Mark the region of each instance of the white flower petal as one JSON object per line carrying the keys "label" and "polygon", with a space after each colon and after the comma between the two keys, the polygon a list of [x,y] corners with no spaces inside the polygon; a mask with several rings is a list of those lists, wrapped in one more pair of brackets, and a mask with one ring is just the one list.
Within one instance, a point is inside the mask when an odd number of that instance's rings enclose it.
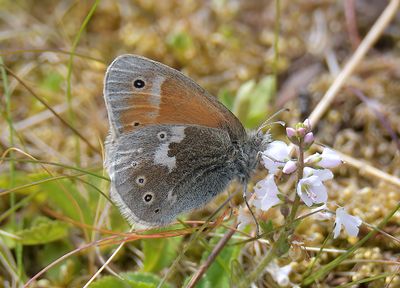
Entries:
{"label": "white flower petal", "polygon": [[321,183],[321,185],[315,185],[310,187],[310,189],[315,196],[313,197],[312,198],[314,203],[318,203],[316,204],[322,203],[326,203],[328,198],[327,191],[326,187]]}
{"label": "white flower petal", "polygon": [[309,167],[305,167],[303,172],[304,176],[303,178],[313,176],[315,175],[316,176],[322,181],[333,179],[333,173],[328,169],[316,169]]}
{"label": "white flower petal", "polygon": [[276,263],[277,262],[271,262],[267,267],[266,269],[270,274],[274,280],[275,281],[277,282],[279,286],[284,287],[290,284],[289,274],[291,273],[292,269],[291,264],[286,265],[286,266],[279,267]]}
{"label": "white flower petal", "polygon": [[339,155],[336,151],[333,150],[325,147],[321,155],[321,160],[316,164],[324,168],[333,168],[338,166],[343,163]]}
{"label": "white flower petal", "polygon": [[262,161],[264,165],[264,166],[268,171],[271,174],[275,174],[278,169],[278,168],[282,166],[282,163],[272,160],[274,159],[269,158],[269,156],[262,154]]}
{"label": "white flower petal", "polygon": [[[339,234],[341,229],[341,225],[343,225],[347,233],[351,236],[357,236],[359,231],[358,227],[362,224],[362,220],[358,217],[348,214],[345,208],[341,207],[336,209],[336,213],[335,230],[334,238],[338,237]],[[338,230],[339,232],[336,231]]]}
{"label": "white flower petal", "polygon": [[282,170],[282,172],[286,174],[290,174],[297,170],[297,166],[295,161],[289,160],[284,166]]}
{"label": "white flower petal", "polygon": [[264,179],[257,183],[255,190],[257,199],[254,203],[254,206],[264,211],[267,211],[272,207],[280,203],[280,200],[277,195],[278,195],[279,191],[274,179],[274,175],[270,174]]}
{"label": "white flower petal", "polygon": [[341,230],[341,224],[342,224],[340,219],[338,218],[336,218],[334,230],[334,236],[333,236],[335,240],[339,235]]}
{"label": "white flower petal", "polygon": [[250,215],[249,214],[248,210],[242,207],[240,207],[239,210],[238,217],[237,215],[237,220],[239,224],[238,226],[238,230],[243,230],[247,225],[248,224],[252,222],[252,219]]}
{"label": "white flower petal", "polygon": [[288,158],[288,157],[290,150],[288,146],[285,142],[281,141],[273,141],[268,145],[266,150],[264,152],[265,155],[270,157],[278,161],[283,161]]}

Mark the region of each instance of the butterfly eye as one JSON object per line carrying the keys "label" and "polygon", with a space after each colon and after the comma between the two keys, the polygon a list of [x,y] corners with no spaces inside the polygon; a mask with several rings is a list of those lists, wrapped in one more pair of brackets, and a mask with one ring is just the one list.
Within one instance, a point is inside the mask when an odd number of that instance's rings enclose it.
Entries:
{"label": "butterfly eye", "polygon": [[145,87],[145,82],[143,80],[139,79],[135,80],[133,84],[135,88],[141,89],[141,88]]}
{"label": "butterfly eye", "polygon": [[145,194],[143,198],[145,202],[149,203],[148,204],[153,200],[153,196],[152,193],[148,193],[146,194]]}

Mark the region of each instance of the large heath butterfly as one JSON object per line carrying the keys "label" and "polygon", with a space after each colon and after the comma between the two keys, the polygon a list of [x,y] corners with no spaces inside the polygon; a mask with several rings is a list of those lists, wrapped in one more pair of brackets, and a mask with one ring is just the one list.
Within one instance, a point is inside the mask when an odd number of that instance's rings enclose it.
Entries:
{"label": "large heath butterfly", "polygon": [[215,98],[185,75],[163,64],[136,55],[122,55],[115,59],[107,69],[104,86],[104,96],[109,119],[110,131],[105,143],[106,151],[105,165],[111,179],[111,197],[131,224],[137,223],[146,226],[162,226],[174,220],[180,213],[201,207],[215,196],[223,191],[231,180],[236,178],[246,184],[252,170],[256,167],[258,152],[265,150],[269,137],[261,132],[246,132],[239,120]]}

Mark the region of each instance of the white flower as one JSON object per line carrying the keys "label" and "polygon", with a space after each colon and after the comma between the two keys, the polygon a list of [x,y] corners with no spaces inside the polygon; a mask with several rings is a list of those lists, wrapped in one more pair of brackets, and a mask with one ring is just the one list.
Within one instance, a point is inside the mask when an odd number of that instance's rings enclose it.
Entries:
{"label": "white flower", "polygon": [[305,159],[306,164],[307,163],[314,164],[314,163],[319,166],[325,168],[333,168],[338,166],[343,163],[338,154],[338,153],[333,150],[328,148],[324,148],[322,154],[318,153],[311,155]]}
{"label": "white flower", "polygon": [[316,212],[315,214],[313,214],[313,217],[318,220],[327,220],[332,218],[334,216],[326,210],[328,209],[326,203],[324,203],[324,204],[314,209],[311,209],[310,213]]}
{"label": "white flower", "polygon": [[268,265],[266,269],[272,277],[277,284],[281,287],[289,286],[290,282],[289,275],[292,270],[292,268],[291,264],[289,264],[285,266],[280,267],[274,262],[273,262]]}
{"label": "white flower", "polygon": [[358,216],[353,216],[347,213],[344,207],[341,207],[336,210],[336,217],[334,231],[334,238],[336,239],[339,235],[341,230],[341,226],[343,225],[345,229],[350,236],[357,236],[359,231],[359,226],[361,225],[362,221]]}
{"label": "white flower", "polygon": [[305,167],[303,172],[304,176],[297,184],[297,193],[306,205],[310,207],[315,203],[326,203],[328,197],[326,188],[322,182],[333,178],[333,175],[331,171],[327,169],[314,169],[307,167]]}
{"label": "white flower", "polygon": [[237,228],[240,231],[244,229],[247,225],[248,224],[252,222],[252,219],[250,215],[248,210],[243,208],[244,207],[240,207],[239,210],[238,217],[237,215],[237,220],[239,224]]}
{"label": "white flower", "polygon": [[324,168],[333,168],[338,166],[343,163],[339,155],[336,151],[333,150],[325,147],[321,155],[322,160],[318,163],[318,165]]}
{"label": "white flower", "polygon": [[277,186],[274,180],[274,176],[275,175],[271,174],[264,179],[257,183],[255,187],[256,198],[257,198],[254,202],[254,206],[264,211],[267,211],[272,207],[280,203],[280,200],[277,195],[278,195],[279,191]]}
{"label": "white flower", "polygon": [[286,174],[290,174],[297,170],[297,163],[295,161],[291,160],[289,160],[284,166],[282,170],[282,172]]}
{"label": "white flower", "polygon": [[268,169],[269,173],[274,174],[277,170],[279,168],[283,167],[288,159],[289,157],[290,150],[289,146],[285,143],[281,141],[274,141],[269,144],[267,149],[262,153],[262,157],[263,163],[266,169]]}

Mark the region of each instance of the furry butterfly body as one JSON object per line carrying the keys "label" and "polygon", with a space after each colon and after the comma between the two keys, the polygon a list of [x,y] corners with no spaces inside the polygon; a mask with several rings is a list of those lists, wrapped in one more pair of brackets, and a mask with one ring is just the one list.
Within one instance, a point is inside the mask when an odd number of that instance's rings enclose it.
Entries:
{"label": "furry butterfly body", "polygon": [[121,55],[112,62],[106,72],[104,94],[110,125],[110,132],[106,141],[106,157],[105,164],[111,179],[111,197],[131,224],[137,223],[146,226],[160,226],[170,223],[181,213],[201,207],[226,188],[230,181],[237,177],[241,182],[246,182],[257,163],[257,153],[265,148],[269,139],[261,133],[247,133],[238,119],[217,100],[185,75],[163,64],[136,55]]}

